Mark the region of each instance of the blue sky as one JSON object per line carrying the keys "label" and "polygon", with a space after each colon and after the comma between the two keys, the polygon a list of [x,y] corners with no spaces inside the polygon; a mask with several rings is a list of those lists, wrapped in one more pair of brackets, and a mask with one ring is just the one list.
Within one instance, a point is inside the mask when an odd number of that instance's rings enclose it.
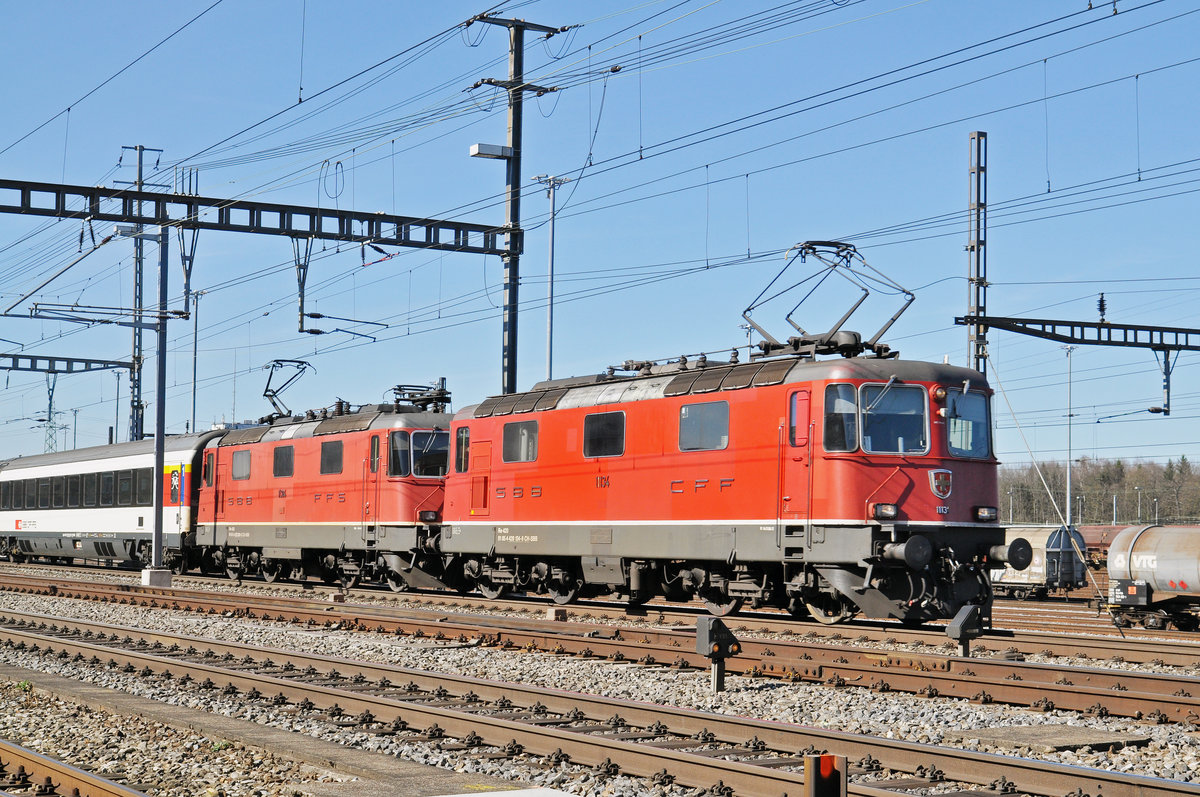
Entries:
{"label": "blue sky", "polygon": [[[499,14],[572,29],[547,41],[528,35],[527,80],[561,90],[526,100],[519,388],[544,378],[548,197],[530,178],[545,173],[573,178],[558,192],[554,375],[588,374],[625,361],[725,352],[747,341],[740,314],[781,269],[790,246],[805,240],[849,240],[881,272],[917,294],[916,302],[884,338],[906,358],[967,363],[966,331],[952,320],[965,312],[969,133],[988,132],[990,314],[1097,321],[1096,296],[1105,292],[1110,322],[1196,327],[1197,171],[1200,3],[984,2],[852,0],[774,4],[719,2],[568,3],[545,1],[500,5]],[[0,88],[6,121],[0,140],[0,176],[11,179],[107,185],[134,177],[128,144],[163,149],[147,157],[152,182],[172,183],[175,168],[198,167],[201,194],[502,224],[503,165],[467,157],[470,144],[505,140],[505,98],[477,80],[506,76],[505,31],[481,24],[455,28],[486,5],[410,3],[204,2],[20,5],[8,9],[2,40],[10,77]],[[198,318],[198,424],[257,418],[271,410],[262,394],[272,358],[304,359],[316,368],[281,396],[291,410],[385,400],[391,385],[447,378],[458,408],[500,391],[499,258],[404,249],[385,261],[357,246],[315,245],[305,309],[351,320],[309,324],[342,331],[316,337],[298,333],[292,251],[285,239],[203,232],[197,246],[193,288],[205,291]],[[1196,353],[1179,356],[1169,418],[1136,412],[1162,402],[1161,375],[1150,351],[1086,347],[1073,352],[1074,456],[1173,459],[1198,447]],[[1008,394],[995,402],[1001,460],[1029,461],[1017,421],[1039,460],[1066,457],[1066,356],[1058,344],[993,331],[989,374]],[[81,223],[0,216],[0,297],[11,303],[78,256]],[[59,446],[102,444],[115,420],[125,439],[128,385],[111,372],[58,378]],[[128,358],[130,332],[122,328],[4,317],[0,322],[3,350],[110,359]],[[128,308],[132,293],[132,244],[115,240],[39,291],[38,302]],[[41,374],[11,373],[0,396],[0,455],[30,454],[43,449],[46,384]],[[192,322],[170,324],[168,430],[180,433],[191,416]],[[854,298],[831,287],[800,307],[795,318],[807,330],[825,329]],[[869,335],[899,306],[896,296],[875,294],[848,325]],[[782,337],[788,304],[759,309],[755,320]],[[171,240],[172,297],[179,305],[178,247]],[[156,296],[151,246],[146,296]],[[152,357],[144,389],[152,400]]]}

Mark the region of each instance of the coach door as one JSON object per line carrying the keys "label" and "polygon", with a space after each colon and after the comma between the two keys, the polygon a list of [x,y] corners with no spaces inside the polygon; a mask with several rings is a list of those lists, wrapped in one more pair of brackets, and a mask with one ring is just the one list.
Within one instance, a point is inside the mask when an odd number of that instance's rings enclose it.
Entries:
{"label": "coach door", "polygon": [[787,425],[780,431],[780,475],[779,516],[784,521],[808,518],[811,498],[811,445],[813,432],[810,413],[810,392],[806,390],[795,390],[788,395]]}
{"label": "coach door", "polygon": [[370,545],[376,541],[381,486],[380,477],[382,434],[372,434],[369,439],[367,457],[364,461],[362,491],[362,512],[361,517],[362,539]]}

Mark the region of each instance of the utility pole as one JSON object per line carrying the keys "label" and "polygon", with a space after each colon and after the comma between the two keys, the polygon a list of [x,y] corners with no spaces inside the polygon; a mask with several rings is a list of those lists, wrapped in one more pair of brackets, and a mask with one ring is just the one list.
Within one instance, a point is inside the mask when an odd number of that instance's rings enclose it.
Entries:
{"label": "utility pole", "polygon": [[[970,133],[971,153],[969,173],[969,199],[970,229],[967,247],[969,257],[968,296],[968,317],[986,316],[987,270],[986,266],[987,190],[986,164],[987,158],[987,141],[985,132],[978,131]],[[977,321],[968,326],[969,365],[986,376],[987,347],[987,326]]]}
{"label": "utility pole", "polygon": [[[144,403],[142,397],[141,371],[144,359],[142,333],[144,268],[143,263],[143,241],[140,235],[134,234],[134,283],[131,366],[130,371],[130,408],[129,441],[141,440],[144,435]],[[140,145],[133,146],[125,145],[122,150],[135,150],[137,159],[135,181],[114,181],[120,184],[133,185],[139,194],[144,190],[144,153],[148,151],[161,153],[162,149],[150,149]],[[143,208],[142,202],[139,198],[136,202],[137,215],[141,216]],[[141,233],[144,227],[140,223],[136,227],[136,233]]]}
{"label": "utility pole", "polygon": [[554,263],[555,241],[554,237],[556,208],[556,188],[570,181],[570,178],[563,178],[542,174],[532,178],[537,182],[546,185],[551,207],[549,223],[548,240],[549,257],[548,272],[547,329],[546,342],[547,380],[552,380],[552,353],[554,286]]}
{"label": "utility pole", "polygon": [[194,435],[196,428],[197,365],[198,325],[198,315],[199,301],[201,296],[205,295],[206,291],[192,291],[193,306],[192,310],[194,326],[193,343],[192,407],[191,408],[191,431]]}
{"label": "utility pole", "polygon": [[1066,353],[1067,361],[1067,455],[1066,478],[1066,526],[1068,530],[1072,528],[1072,430],[1073,421],[1071,388],[1072,378],[1072,353],[1078,346],[1062,346]]}
{"label": "utility pole", "polygon": [[504,159],[506,163],[506,202],[505,223],[507,250],[501,255],[504,266],[502,337],[502,393],[509,394],[516,391],[518,327],[519,258],[523,247],[523,232],[520,226],[520,182],[522,151],[522,114],[524,92],[532,91],[541,95],[558,89],[530,85],[525,82],[523,72],[524,31],[530,30],[547,34],[547,38],[563,30],[516,19],[501,19],[480,15],[467,23],[479,22],[506,27],[509,32],[509,75],[507,80],[483,79],[473,86],[491,85],[503,88],[508,92],[508,127],[507,144],[503,149],[478,145],[472,155]]}

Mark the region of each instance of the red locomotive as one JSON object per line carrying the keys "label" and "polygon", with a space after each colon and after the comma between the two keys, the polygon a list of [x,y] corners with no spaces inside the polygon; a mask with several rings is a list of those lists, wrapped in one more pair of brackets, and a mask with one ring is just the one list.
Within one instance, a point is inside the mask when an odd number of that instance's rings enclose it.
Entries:
{"label": "red locomotive", "polygon": [[[588,594],[614,594],[636,604],[660,593],[675,598],[699,597],[715,615],[733,612],[743,604],[780,606],[833,623],[858,613],[913,622],[954,617],[964,605],[990,610],[989,568],[999,563],[1027,567],[1031,549],[1023,539],[1007,544],[997,516],[997,464],[991,449],[990,390],[980,372],[946,365],[903,361],[878,341],[898,312],[869,341],[840,328],[862,299],[829,332],[777,341],[755,324],[765,339],[749,363],[710,361],[627,364],[602,375],[545,382],[524,393],[494,397],[462,410],[449,422],[446,389],[397,388],[397,402],[284,417],[255,427],[180,438],[167,561],[179,571],[195,568],[275,578],[317,576],[349,585],[365,577],[397,588],[442,587],[498,595],[510,589],[547,593],[560,604]],[[0,469],[0,510],[17,528],[0,537],[0,550],[16,556],[102,550],[76,531],[96,521],[96,506],[114,506],[104,533],[112,558],[139,558],[148,539],[141,493],[89,501],[86,486],[114,469],[118,480],[147,464],[143,442],[19,460]],[[852,269],[853,246],[817,243],[800,247],[863,290],[871,275]]]}

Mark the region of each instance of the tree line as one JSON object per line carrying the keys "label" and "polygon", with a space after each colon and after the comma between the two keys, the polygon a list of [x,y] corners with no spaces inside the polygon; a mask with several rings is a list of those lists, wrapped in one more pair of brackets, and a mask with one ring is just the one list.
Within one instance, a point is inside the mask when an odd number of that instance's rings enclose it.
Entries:
{"label": "tree line", "polygon": [[[1168,525],[1200,523],[1200,473],[1195,472],[1186,455],[1165,463],[1081,458],[1071,468],[1072,496],[1072,522],[1076,525],[1113,525],[1115,499],[1115,526],[1155,523]],[[1067,511],[1065,505],[1067,469],[1064,462],[1052,462],[1039,465],[1049,492],[1033,465],[1000,467],[1000,513],[1002,521],[1045,525],[1061,523],[1055,503],[1065,518]]]}

